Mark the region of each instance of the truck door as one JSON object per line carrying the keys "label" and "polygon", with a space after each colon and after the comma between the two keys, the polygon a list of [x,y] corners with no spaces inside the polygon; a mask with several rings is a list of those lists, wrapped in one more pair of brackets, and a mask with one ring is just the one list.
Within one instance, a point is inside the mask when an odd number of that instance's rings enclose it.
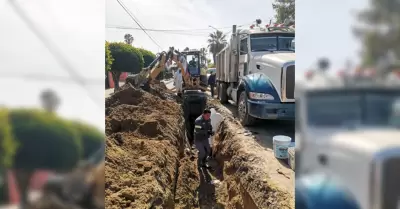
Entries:
{"label": "truck door", "polygon": [[248,65],[247,61],[248,57],[248,36],[246,36],[240,40],[240,45],[239,62],[239,71],[238,75],[240,79],[241,78],[246,75],[248,74]]}

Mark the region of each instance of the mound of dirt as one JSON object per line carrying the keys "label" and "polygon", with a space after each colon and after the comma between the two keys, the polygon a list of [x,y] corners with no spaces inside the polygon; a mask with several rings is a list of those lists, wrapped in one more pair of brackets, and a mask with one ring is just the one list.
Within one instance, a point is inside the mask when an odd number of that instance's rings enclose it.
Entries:
{"label": "mound of dirt", "polygon": [[246,136],[244,129],[236,119],[216,100],[210,100],[208,104],[208,108],[214,108],[224,116],[224,120],[221,124],[214,139],[215,158],[222,170],[220,179],[222,182],[221,191],[218,196],[219,202],[226,203],[223,208],[248,209],[268,208],[285,209],[290,209],[294,208],[294,185],[295,177],[293,172],[287,173],[281,172],[282,165],[276,161],[271,151],[266,151],[249,136]]}
{"label": "mound of dirt", "polygon": [[[106,118],[106,143],[107,147],[105,172],[106,178],[105,188],[106,194],[105,202],[106,208],[176,208],[175,197],[180,166],[180,161],[184,156],[184,145],[185,141],[184,122],[181,106],[176,102],[172,100],[173,96],[167,91],[165,85],[161,84],[152,85],[149,92],[134,88],[130,85],[124,85],[121,89],[106,100],[107,113]],[[195,171],[192,175],[196,179],[198,175]],[[187,192],[188,200],[192,195]],[[191,180],[188,179],[189,185]]]}

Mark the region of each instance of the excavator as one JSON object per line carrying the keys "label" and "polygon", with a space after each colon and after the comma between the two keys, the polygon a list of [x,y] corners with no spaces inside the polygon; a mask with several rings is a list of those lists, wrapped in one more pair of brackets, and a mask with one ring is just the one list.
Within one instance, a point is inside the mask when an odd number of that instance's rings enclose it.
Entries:
{"label": "excavator", "polygon": [[[131,84],[137,88],[141,88],[144,90],[148,90],[151,84],[154,84],[158,75],[167,68],[167,62],[174,59],[175,65],[169,66],[170,70],[177,68],[177,70],[181,70],[181,74],[183,77],[183,88],[182,92],[178,92],[179,94],[184,92],[187,90],[199,90],[205,92],[207,89],[204,83],[200,82],[200,68],[201,58],[199,50],[192,50],[181,52],[174,49],[175,48],[171,46],[167,52],[163,51],[157,55],[155,60],[147,67],[142,70],[139,74],[131,75],[127,77],[127,83]],[[188,65],[187,70],[190,73],[186,73],[183,63],[177,58],[182,56],[187,60],[189,56],[193,59],[189,61]]]}
{"label": "excavator", "polygon": [[[147,67],[145,68],[138,74],[127,77],[126,82],[131,84],[136,88],[141,88],[146,91],[149,91],[151,85],[155,83],[158,75],[164,70],[171,70],[175,68],[181,70],[181,74],[183,77],[183,85],[182,92],[177,92],[182,99],[182,106],[184,114],[186,129],[186,133],[190,146],[192,146],[194,137],[193,135],[194,129],[194,122],[197,117],[202,114],[202,111],[206,108],[207,100],[207,96],[206,92],[207,88],[200,80],[201,61],[200,50],[192,50],[180,52],[172,47],[171,46],[167,52],[163,51],[157,55],[155,60]],[[186,61],[189,57],[193,58],[189,62],[185,71],[183,63],[181,63],[179,57],[184,56]],[[172,60],[176,63],[175,64],[167,67],[167,62]]]}

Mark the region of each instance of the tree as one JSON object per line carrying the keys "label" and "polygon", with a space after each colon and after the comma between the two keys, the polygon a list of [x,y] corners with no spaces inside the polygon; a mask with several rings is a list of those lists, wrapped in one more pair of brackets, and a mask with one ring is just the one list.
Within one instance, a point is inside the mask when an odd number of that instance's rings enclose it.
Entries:
{"label": "tree", "polygon": [[156,56],[155,54],[150,51],[147,50],[142,48],[139,48],[139,50],[143,57],[144,63],[144,67],[147,67],[155,60]]}
{"label": "tree", "polygon": [[77,132],[80,137],[83,155],[82,155],[84,159],[86,159],[96,152],[101,146],[104,142],[105,138],[104,134],[94,127],[84,123],[77,121],[72,121],[72,126]]}
{"label": "tree", "polygon": [[105,44],[105,71],[107,72],[111,70],[111,67],[114,60],[111,54],[111,52],[109,48],[109,42],[106,41]]}
{"label": "tree", "polygon": [[124,36],[124,40],[126,44],[132,45],[134,40],[133,36],[130,34],[125,34]]}
{"label": "tree", "polygon": [[213,55],[213,61],[215,64],[216,60],[216,54],[219,52],[227,45],[226,36],[222,31],[217,30],[217,31],[214,32],[209,34],[208,45],[209,50]]}
{"label": "tree", "polygon": [[60,98],[58,96],[54,91],[50,89],[47,89],[41,92],[40,98],[42,105],[42,106],[46,111],[51,112],[55,112],[59,106],[60,102]]}
{"label": "tree", "polygon": [[110,52],[114,60],[111,66],[111,71],[115,87],[114,89],[117,90],[119,89],[119,79],[122,72],[129,72],[137,74],[143,69],[144,63],[143,57],[139,50],[128,44],[120,42],[109,43]]}
{"label": "tree", "polygon": [[200,55],[202,62],[202,64],[206,65],[207,63],[207,49],[205,48],[201,48],[200,51]]}
{"label": "tree", "polygon": [[12,164],[13,158],[15,154],[17,148],[17,144],[12,135],[12,128],[10,123],[9,122],[9,113],[7,109],[0,108],[0,113],[0,175],[1,173],[2,168],[10,167]]}
{"label": "tree", "polygon": [[12,129],[12,133],[18,145],[13,164],[20,193],[21,193],[21,202],[23,205],[27,203],[27,191],[31,177],[34,171],[38,169],[47,169],[59,171],[65,171],[69,170],[75,166],[81,157],[81,142],[78,134],[73,128],[69,122],[60,118],[56,115],[45,111],[30,109],[16,109],[9,111],[9,119]]}
{"label": "tree", "polygon": [[357,25],[354,29],[354,33],[362,43],[362,48],[361,59],[364,66],[376,65],[381,58],[389,51],[392,51],[396,57],[400,57],[400,27],[398,23],[400,16],[399,10],[400,8],[400,4],[398,1],[388,0],[371,0],[368,8],[359,12],[357,18],[360,25]]}
{"label": "tree", "polygon": [[187,52],[188,51],[190,50],[189,47],[185,47],[183,51]]}
{"label": "tree", "polygon": [[277,23],[283,23],[287,20],[294,20],[295,18],[295,1],[293,0],[275,0],[275,1],[272,5],[272,6],[275,11],[276,12],[275,17]]}

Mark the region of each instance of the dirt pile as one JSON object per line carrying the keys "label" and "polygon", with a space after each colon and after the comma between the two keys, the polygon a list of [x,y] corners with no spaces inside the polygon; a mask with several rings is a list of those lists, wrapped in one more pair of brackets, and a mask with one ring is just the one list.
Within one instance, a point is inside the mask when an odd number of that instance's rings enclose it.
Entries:
{"label": "dirt pile", "polygon": [[271,162],[275,160],[272,152],[267,152],[249,136],[247,136],[245,130],[219,102],[212,100],[208,103],[208,108],[214,108],[224,116],[224,120],[221,124],[214,139],[215,158],[217,161],[221,170],[219,179],[222,183],[217,199],[224,204],[224,208],[247,209],[265,208],[284,209],[289,209],[294,208],[294,173],[288,174],[279,171],[279,162]]}
{"label": "dirt pile", "polygon": [[[174,96],[167,92],[165,85],[161,84],[152,85],[150,91],[146,92],[140,89],[136,89],[129,85],[124,85],[121,89],[106,100],[106,143],[107,147],[106,156],[106,182],[105,186],[106,196],[105,200],[106,208],[176,208],[180,203],[174,200],[176,195],[177,183],[181,162],[193,161],[185,157],[184,150],[185,138],[183,113],[180,105],[173,100]],[[180,181],[186,181],[185,186],[179,189],[179,195],[183,199],[189,200],[194,198],[192,184],[199,175],[195,172],[190,172],[191,177]],[[182,207],[186,207],[189,202],[184,202]],[[191,167],[194,164],[189,162],[187,166]]]}

